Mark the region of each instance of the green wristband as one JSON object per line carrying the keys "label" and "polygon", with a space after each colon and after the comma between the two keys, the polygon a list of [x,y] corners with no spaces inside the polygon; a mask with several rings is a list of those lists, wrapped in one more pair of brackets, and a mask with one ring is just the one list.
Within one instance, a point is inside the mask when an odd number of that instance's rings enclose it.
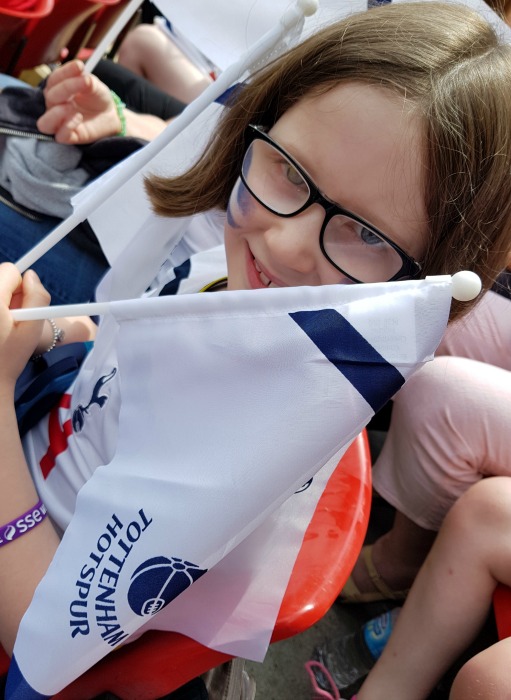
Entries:
{"label": "green wristband", "polygon": [[117,134],[119,136],[126,136],[126,118],[124,110],[126,106],[124,102],[120,98],[113,90],[110,90],[111,95],[114,102],[117,113],[121,124],[121,128]]}

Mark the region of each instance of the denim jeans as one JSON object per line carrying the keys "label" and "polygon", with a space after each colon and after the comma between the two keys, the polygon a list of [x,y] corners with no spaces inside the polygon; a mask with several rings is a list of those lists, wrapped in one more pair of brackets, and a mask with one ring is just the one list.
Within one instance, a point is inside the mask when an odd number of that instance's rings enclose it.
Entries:
{"label": "denim jeans", "polygon": [[0,73],[0,89],[9,86],[16,86],[27,87],[27,83],[24,82],[12,76]]}
{"label": "denim jeans", "polygon": [[[62,304],[86,302],[92,299],[96,285],[108,268],[106,262],[89,250],[85,250],[66,237],[32,266],[51,295],[51,304]],[[0,202],[0,262],[15,262],[60,223],[59,219],[40,214],[40,221],[33,221]],[[0,74],[0,88],[10,85],[26,86],[26,84],[11,76]]]}
{"label": "denim jeans", "polygon": [[[51,304],[62,304],[86,302],[92,299],[97,284],[108,268],[106,262],[91,252],[80,247],[66,236],[32,266],[51,295]],[[0,202],[0,262],[9,261],[14,263],[60,223],[60,219],[41,215],[41,221],[33,221]]]}

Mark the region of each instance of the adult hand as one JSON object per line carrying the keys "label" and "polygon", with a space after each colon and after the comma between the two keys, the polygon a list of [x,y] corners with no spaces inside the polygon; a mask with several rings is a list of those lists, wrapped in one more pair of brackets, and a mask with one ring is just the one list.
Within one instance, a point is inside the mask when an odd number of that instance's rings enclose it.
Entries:
{"label": "adult hand", "polygon": [[0,267],[0,385],[9,388],[14,388],[15,383],[37,346],[43,327],[43,321],[14,321],[9,309],[48,306],[51,297],[41,283],[36,273],[30,269],[22,277],[16,267],[10,263],[2,263]]}
{"label": "adult hand", "polygon": [[41,132],[54,135],[57,142],[71,145],[91,143],[101,138],[118,134],[121,129],[121,122],[110,90],[97,77],[84,72],[84,64],[80,61],[72,61],[59,67],[49,76],[44,91],[46,111],[38,120],[37,127]]}

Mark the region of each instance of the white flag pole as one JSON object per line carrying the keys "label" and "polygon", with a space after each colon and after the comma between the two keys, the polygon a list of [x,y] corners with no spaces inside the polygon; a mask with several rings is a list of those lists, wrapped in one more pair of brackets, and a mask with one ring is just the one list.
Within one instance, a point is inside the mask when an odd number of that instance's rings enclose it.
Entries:
{"label": "white flag pole", "polygon": [[112,26],[105,35],[93,52],[85,64],[85,70],[88,74],[92,72],[101,58],[106,52],[111,43],[115,40],[121,31],[142,4],[143,0],[131,0]]}
{"label": "white flag pole", "polygon": [[[78,316],[98,316],[112,313],[117,306],[135,301],[131,300],[87,303],[17,309],[11,311],[12,316],[15,321],[25,321]],[[460,301],[469,301],[475,299],[481,290],[481,281],[478,275],[470,271],[461,271],[452,275],[427,276],[423,281],[436,282],[451,282],[452,286],[451,293],[453,298]]]}
{"label": "white flag pole", "polygon": [[307,16],[312,15],[318,8],[318,0],[297,0],[296,4],[281,17],[278,24],[257,41],[240,59],[230,66],[192,102],[151,142],[128,158],[112,177],[104,182],[101,188],[92,188],[93,192],[88,197],[84,192],[83,199],[72,214],[22,257],[17,261],[16,265],[21,273],[32,265],[82,221],[151,160],[163,148],[186,127],[208,106],[226,91],[230,87],[253,65],[262,59],[281,39]]}
{"label": "white flag pole", "polygon": [[37,307],[12,310],[11,314],[15,321],[25,321],[40,320],[52,318],[57,318],[83,316],[93,316],[106,315],[112,312],[111,304],[120,303],[117,299],[115,302],[95,302],[43,307]]}

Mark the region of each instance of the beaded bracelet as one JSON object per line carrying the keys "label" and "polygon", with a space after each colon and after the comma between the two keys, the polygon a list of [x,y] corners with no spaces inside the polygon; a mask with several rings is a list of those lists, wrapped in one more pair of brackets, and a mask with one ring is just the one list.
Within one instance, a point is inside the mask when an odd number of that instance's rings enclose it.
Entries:
{"label": "beaded bracelet", "polygon": [[48,353],[56,347],[57,343],[62,342],[65,336],[65,333],[63,329],[57,327],[57,326],[53,318],[47,319],[52,327],[53,335],[52,341],[47,349],[42,353],[33,355],[31,358],[33,362],[34,361],[38,360],[44,353]]}
{"label": "beaded bracelet", "polygon": [[31,530],[42,522],[48,514],[45,506],[40,499],[34,506],[24,513],[8,523],[0,527],[0,547],[8,544]]}
{"label": "beaded bracelet", "polygon": [[126,136],[127,132],[126,122],[126,118],[124,110],[126,106],[119,96],[112,90],[110,90],[111,95],[121,124],[121,128],[117,134],[119,136]]}

